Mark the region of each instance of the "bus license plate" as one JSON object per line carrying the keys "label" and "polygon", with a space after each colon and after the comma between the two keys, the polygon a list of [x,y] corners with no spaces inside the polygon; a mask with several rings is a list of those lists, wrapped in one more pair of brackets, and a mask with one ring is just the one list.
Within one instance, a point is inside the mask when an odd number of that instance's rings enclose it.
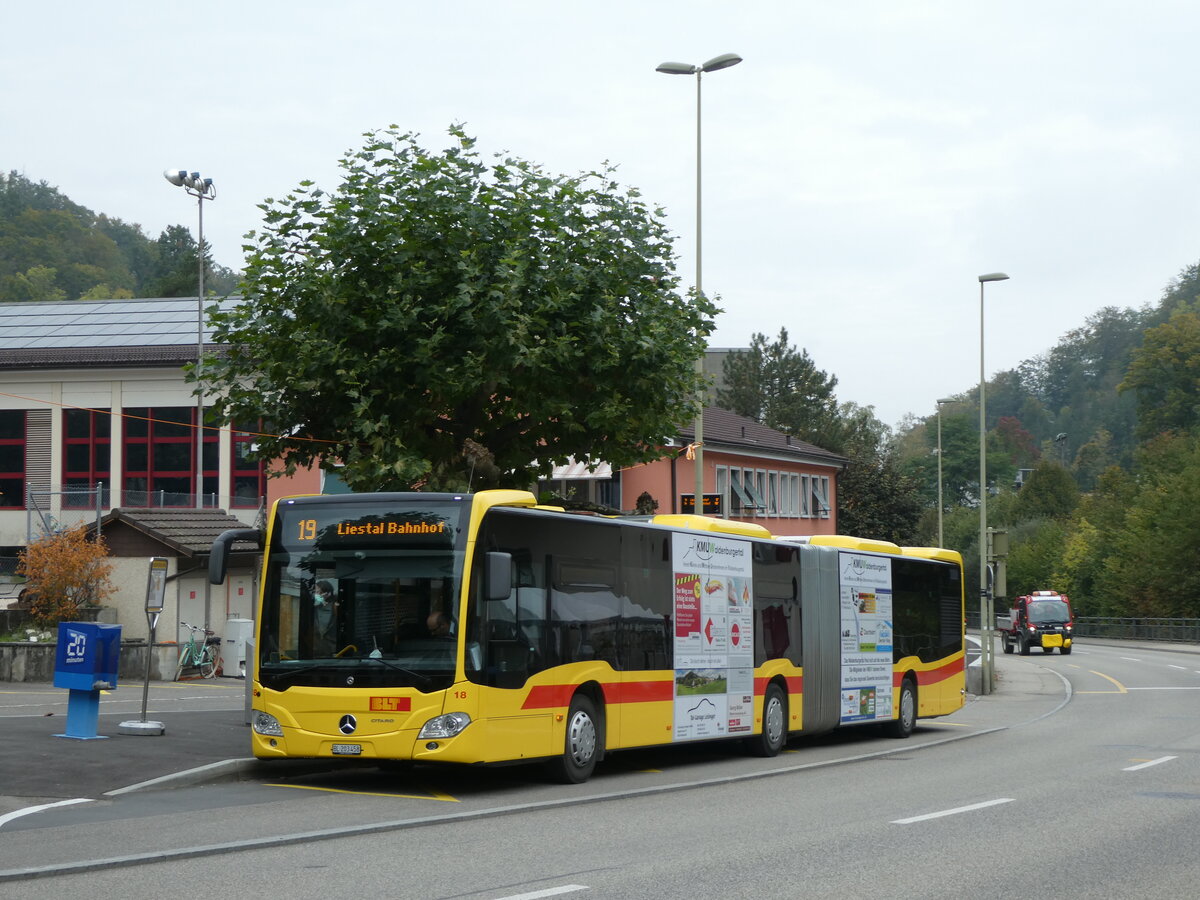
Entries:
{"label": "bus license plate", "polygon": [[331,748],[333,755],[361,755],[363,747],[359,744],[344,744],[334,743]]}
{"label": "bus license plate", "polygon": [[1042,645],[1044,648],[1049,647],[1061,647],[1063,643],[1062,635],[1044,635],[1042,639]]}

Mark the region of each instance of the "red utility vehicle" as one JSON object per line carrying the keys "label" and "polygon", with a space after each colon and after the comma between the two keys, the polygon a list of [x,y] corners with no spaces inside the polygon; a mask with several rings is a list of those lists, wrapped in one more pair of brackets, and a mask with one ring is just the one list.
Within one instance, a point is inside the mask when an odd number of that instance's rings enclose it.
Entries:
{"label": "red utility vehicle", "polygon": [[997,628],[1001,635],[1004,653],[1013,653],[1016,648],[1023,655],[1028,655],[1033,646],[1041,647],[1045,653],[1052,653],[1057,646],[1062,654],[1070,654],[1073,641],[1073,613],[1067,596],[1054,591],[1036,591],[1013,599],[1008,622],[998,619]]}

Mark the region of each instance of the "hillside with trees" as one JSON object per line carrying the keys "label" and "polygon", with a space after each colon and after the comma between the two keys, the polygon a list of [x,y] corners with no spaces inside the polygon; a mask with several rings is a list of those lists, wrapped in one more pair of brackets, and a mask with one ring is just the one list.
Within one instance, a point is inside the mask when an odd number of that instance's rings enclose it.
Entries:
{"label": "hillside with trees", "polygon": [[[987,383],[988,525],[1010,530],[1009,595],[1050,588],[1069,593],[1082,615],[1200,617],[1200,580],[1190,562],[1200,550],[1200,506],[1191,497],[1200,490],[1200,264],[1190,266],[1168,283],[1158,304],[1135,309],[1102,308],[1046,354],[995,376]],[[942,404],[940,414],[945,545],[963,552],[968,572],[978,571],[979,413],[977,388]],[[938,415],[908,421],[893,443],[902,470],[921,486],[924,514],[913,538],[918,543],[936,543]]]}
{"label": "hillside with trees", "polygon": [[[1045,354],[994,375],[987,384],[987,486],[978,484],[979,392],[971,388],[940,404],[940,414],[910,418],[894,433],[866,406],[836,401],[837,377],[822,371],[782,328],[775,340],[756,333],[748,350],[729,355],[718,405],[850,458],[839,484],[839,530],[911,546],[938,542],[938,452],[940,432],[944,545],[962,552],[967,573],[978,572],[978,500],[988,490],[989,525],[1010,530],[1009,594],[1052,588],[1068,592],[1083,615],[1200,617],[1200,576],[1190,564],[1200,546],[1200,400],[1200,263],[1170,279],[1157,305],[1100,309]],[[647,397],[690,397],[688,360],[697,355],[686,334],[708,331],[714,307],[670,294],[678,284],[667,263],[669,237],[636,199],[615,192],[606,171],[597,186],[555,181],[536,168],[514,160],[497,171],[544,191],[596,197],[629,231],[610,246],[621,291],[607,291],[603,284],[559,285],[562,297],[583,289],[618,296],[633,282],[649,293],[638,304],[653,340],[633,329],[583,327],[596,310],[547,308],[544,314],[573,331],[560,348],[511,346],[503,358],[479,331],[431,333],[425,351],[405,358],[414,392],[395,409],[376,408],[375,383],[395,389],[395,371],[356,380],[362,394],[351,405],[344,450],[369,481],[384,468],[406,482],[433,475],[432,483],[458,483],[464,465],[476,482],[503,481],[502,470],[539,455],[498,432],[443,448],[422,447],[423,436],[444,430],[427,422],[390,456],[372,451],[391,440],[374,428],[429,400],[423,385],[443,384],[437,422],[464,422],[470,396],[517,397],[526,416],[542,401],[543,422],[561,422],[578,404],[580,353],[612,362],[612,378],[630,379],[630,396],[652,387]],[[153,239],[138,226],[84,208],[49,185],[14,172],[0,176],[0,303],[194,295],[198,247],[187,228],[175,224]],[[550,238],[534,249],[547,261],[537,272],[514,269],[515,252],[484,256],[472,235],[517,233],[505,223],[482,221],[466,196],[479,188],[463,177],[457,193],[419,197],[451,234],[460,234],[468,268],[435,269],[420,289],[435,298],[465,276],[463,296],[524,297],[544,271],[586,271],[578,259],[554,259],[569,243]],[[268,347],[249,320],[220,320],[223,335],[281,363],[280,387],[309,391],[296,405],[265,408],[249,395],[236,411],[306,423],[327,372],[295,379],[295,344]],[[589,420],[568,421],[569,436],[553,436],[556,449],[602,454],[618,464],[638,457],[649,444],[621,438],[630,408],[592,410]],[[381,299],[377,309],[348,323],[337,305],[310,310],[314,320],[354,329],[368,347],[384,324],[411,339],[413,327]],[[470,348],[470,365],[526,378],[504,386],[438,368],[437,344],[448,337]],[[286,209],[271,211],[249,276],[262,288],[291,263],[271,257],[268,236],[287,225]],[[215,296],[234,291],[239,276],[212,262],[206,246],[206,284]],[[684,400],[658,408],[647,399],[642,431],[659,429],[688,406]],[[362,257],[360,249],[338,245],[335,234],[315,235],[330,260]],[[286,271],[311,296],[322,296],[322,269]],[[265,290],[286,340],[291,297]],[[555,225],[568,231],[586,225],[584,214],[545,206],[546,216],[584,216]],[[315,356],[313,365],[359,367],[372,361]],[[397,233],[398,246],[426,247],[428,235]],[[318,194],[288,198],[298,211],[322,202]],[[536,385],[562,384],[566,393],[542,398]],[[366,204],[358,212],[387,218],[387,209]],[[520,419],[518,433],[546,436]],[[234,385],[245,372],[232,367],[223,372]],[[635,344],[618,354],[619,338],[631,335]],[[583,350],[599,335],[607,349]],[[624,240],[637,242],[638,253],[628,254]],[[317,416],[308,425],[331,431]],[[514,222],[524,213],[512,199]],[[654,354],[631,366],[651,346]],[[493,409],[486,421],[504,419]]]}
{"label": "hillside with trees", "polygon": [[[97,213],[73,202],[45,181],[35,182],[18,173],[0,174],[0,302],[70,301],[75,300],[195,296],[198,280],[197,243],[187,228],[178,225],[170,226],[155,239],[146,235],[138,225]],[[218,296],[230,293],[237,287],[238,274],[213,262],[206,245],[206,292]]]}

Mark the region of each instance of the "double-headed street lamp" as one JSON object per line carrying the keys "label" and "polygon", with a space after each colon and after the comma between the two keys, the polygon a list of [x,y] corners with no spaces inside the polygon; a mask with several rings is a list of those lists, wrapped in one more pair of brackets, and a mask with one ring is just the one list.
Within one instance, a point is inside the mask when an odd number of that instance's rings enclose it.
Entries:
{"label": "double-headed street lamp", "polygon": [[[696,281],[696,297],[702,297],[702,191],[701,166],[701,74],[734,66],[743,60],[735,53],[727,53],[713,58],[698,66],[686,63],[665,62],[656,67],[656,71],[667,74],[692,75],[696,77]],[[699,514],[703,508],[703,412],[707,391],[701,394],[694,424],[694,445],[695,489],[693,511]],[[697,374],[703,379],[704,371],[704,350],[696,363]]]}
{"label": "double-headed street lamp", "polygon": [[198,235],[197,248],[199,264],[197,310],[197,354],[196,367],[197,389],[196,446],[196,479],[195,484],[196,508],[203,508],[203,417],[204,413],[203,386],[201,378],[201,361],[203,350],[204,304],[205,289],[204,285],[205,269],[203,227],[203,201],[215,199],[215,187],[211,178],[202,178],[198,172],[189,172],[185,170],[168,169],[164,171],[164,177],[173,185],[184,188],[185,192],[198,199]]}
{"label": "double-headed street lamp", "polygon": [[992,638],[994,622],[992,610],[992,600],[988,577],[987,554],[987,492],[986,469],[986,412],[984,356],[984,287],[985,283],[1009,280],[1007,274],[997,272],[978,276],[980,287],[980,371],[979,394],[980,418],[980,475],[979,479],[980,503],[980,528],[979,537],[981,672],[981,693],[990,694],[992,690],[993,665]]}

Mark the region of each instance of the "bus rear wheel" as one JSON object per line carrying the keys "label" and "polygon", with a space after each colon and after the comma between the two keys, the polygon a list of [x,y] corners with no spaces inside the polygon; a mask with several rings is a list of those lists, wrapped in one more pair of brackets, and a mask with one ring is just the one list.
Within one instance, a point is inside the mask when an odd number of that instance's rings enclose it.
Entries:
{"label": "bus rear wheel", "polygon": [[786,742],[787,732],[787,703],[783,692],[777,684],[768,684],[763,699],[762,732],[748,739],[749,750],[755,755],[763,757],[774,757],[781,751]]}
{"label": "bus rear wheel", "polygon": [[890,723],[888,730],[892,737],[903,739],[909,737],[914,730],[917,717],[917,703],[916,688],[912,679],[906,677],[901,684],[897,718]]}
{"label": "bus rear wheel", "polygon": [[567,719],[563,755],[551,762],[551,771],[557,781],[569,784],[585,783],[593,772],[600,754],[600,730],[594,703],[589,697],[579,693],[572,700]]}

